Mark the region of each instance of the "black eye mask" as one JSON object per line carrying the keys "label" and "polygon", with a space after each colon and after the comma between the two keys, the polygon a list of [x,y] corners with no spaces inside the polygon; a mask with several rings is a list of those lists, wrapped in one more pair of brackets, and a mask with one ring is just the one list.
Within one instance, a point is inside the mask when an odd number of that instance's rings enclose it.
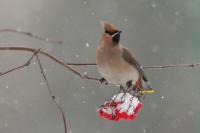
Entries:
{"label": "black eye mask", "polygon": [[110,34],[108,35],[112,36],[112,40],[114,44],[118,44],[120,40],[120,34],[123,32],[119,30],[118,31],[112,32],[105,31],[105,33]]}
{"label": "black eye mask", "polygon": [[111,32],[106,31],[104,32],[112,36],[113,35],[119,31]]}

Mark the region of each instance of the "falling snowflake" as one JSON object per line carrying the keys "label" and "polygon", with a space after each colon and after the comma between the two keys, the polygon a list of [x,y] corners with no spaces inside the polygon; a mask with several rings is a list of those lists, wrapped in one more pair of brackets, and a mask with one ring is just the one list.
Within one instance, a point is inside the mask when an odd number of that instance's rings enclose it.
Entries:
{"label": "falling snowflake", "polygon": [[177,16],[181,13],[177,11],[175,13],[176,17]]}
{"label": "falling snowflake", "polygon": [[49,38],[44,39],[48,42],[49,40]]}
{"label": "falling snowflake", "polygon": [[161,98],[163,101],[165,97],[163,96],[161,96]]}
{"label": "falling snowflake", "polygon": [[78,58],[81,56],[77,54],[76,53],[75,57]]}
{"label": "falling snowflake", "polygon": [[152,3],[151,7],[152,6],[154,8],[158,7],[157,6],[156,3]]}
{"label": "falling snowflake", "polygon": [[85,86],[81,86],[81,89],[85,89]]}
{"label": "falling snowflake", "polygon": [[152,51],[153,53],[157,53],[159,50],[160,49],[158,45],[156,45],[152,47]]}
{"label": "falling snowflake", "polygon": [[44,82],[40,82],[40,85],[43,86],[44,84]]}
{"label": "falling snowflake", "polygon": [[87,75],[87,72],[84,72],[84,75]]}
{"label": "falling snowflake", "polygon": [[129,20],[126,18],[123,20],[126,22]]}
{"label": "falling snowflake", "polygon": [[17,30],[19,32],[21,32],[21,30],[22,32],[21,27],[17,27],[16,31]]}
{"label": "falling snowflake", "polygon": [[91,44],[87,43],[84,45],[88,48],[91,46],[89,45]]}
{"label": "falling snowflake", "polygon": [[86,5],[87,5],[87,1],[83,1],[83,4]]}
{"label": "falling snowflake", "polygon": [[146,133],[147,132],[146,129],[143,129],[143,132]]}

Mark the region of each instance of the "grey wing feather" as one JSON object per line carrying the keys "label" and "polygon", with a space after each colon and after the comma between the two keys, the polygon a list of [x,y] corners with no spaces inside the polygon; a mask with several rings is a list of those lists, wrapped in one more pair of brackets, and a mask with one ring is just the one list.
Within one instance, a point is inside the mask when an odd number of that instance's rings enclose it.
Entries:
{"label": "grey wing feather", "polygon": [[125,60],[136,68],[138,69],[136,70],[138,70],[140,75],[145,82],[148,82],[148,80],[145,74],[137,60],[135,59],[129,51],[128,49],[124,48],[123,49],[122,58],[126,59]]}

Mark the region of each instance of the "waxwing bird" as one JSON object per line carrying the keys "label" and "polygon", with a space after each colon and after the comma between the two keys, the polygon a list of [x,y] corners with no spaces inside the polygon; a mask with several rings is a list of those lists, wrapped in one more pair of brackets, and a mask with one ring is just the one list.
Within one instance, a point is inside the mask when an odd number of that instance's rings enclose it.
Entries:
{"label": "waxwing bird", "polygon": [[96,54],[96,61],[97,67],[99,72],[103,78],[100,80],[101,82],[106,81],[109,83],[116,85],[131,87],[131,85],[135,85],[133,86],[138,90],[142,90],[143,86],[142,87],[142,82],[148,82],[147,78],[145,74],[140,65],[131,52],[120,43],[120,35],[122,32],[114,26],[106,22],[101,22],[102,25],[104,29],[104,32],[101,38],[100,43],[97,47]]}

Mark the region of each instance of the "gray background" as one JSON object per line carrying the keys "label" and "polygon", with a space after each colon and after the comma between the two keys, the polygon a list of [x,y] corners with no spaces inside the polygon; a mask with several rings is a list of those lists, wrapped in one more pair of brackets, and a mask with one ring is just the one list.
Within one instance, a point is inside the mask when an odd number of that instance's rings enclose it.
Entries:
{"label": "gray background", "polygon": [[[68,62],[95,62],[95,49],[98,43],[103,30],[99,23],[99,19],[109,21],[124,31],[121,40],[124,45],[134,52],[141,64],[146,65],[155,65],[198,62],[192,58],[192,48],[190,34],[192,32],[193,20],[193,16],[190,11],[192,7],[186,0],[85,0],[0,0],[0,28],[12,28],[25,31],[29,31],[38,35],[64,41],[64,45],[48,44],[25,36],[8,33],[0,33],[0,46],[21,46],[26,47],[41,48],[62,60]],[[106,86],[92,81],[84,81],[66,69],[45,57],[41,55],[42,63],[45,67],[45,71],[49,82],[66,115],[70,133],[146,133],[195,133],[198,125],[197,120],[197,104],[199,95],[196,93],[198,88],[195,85],[194,75],[199,69],[182,68],[164,69],[149,69],[145,71],[153,86],[158,91],[154,94],[147,95],[142,108],[136,120],[128,122],[126,121],[121,121],[117,123],[104,120],[98,117],[95,109],[107,99],[111,98],[119,89],[111,85]],[[56,109],[52,103],[48,94],[47,89],[41,76],[39,68],[35,59],[29,67],[17,71],[4,76],[0,77],[0,133],[63,133],[63,125]],[[32,54],[26,52],[0,51],[0,71],[4,71],[17,65],[24,63]],[[92,67],[76,67],[81,73],[87,72],[90,76],[100,77],[94,66]],[[89,47],[85,47],[88,42]]]}

